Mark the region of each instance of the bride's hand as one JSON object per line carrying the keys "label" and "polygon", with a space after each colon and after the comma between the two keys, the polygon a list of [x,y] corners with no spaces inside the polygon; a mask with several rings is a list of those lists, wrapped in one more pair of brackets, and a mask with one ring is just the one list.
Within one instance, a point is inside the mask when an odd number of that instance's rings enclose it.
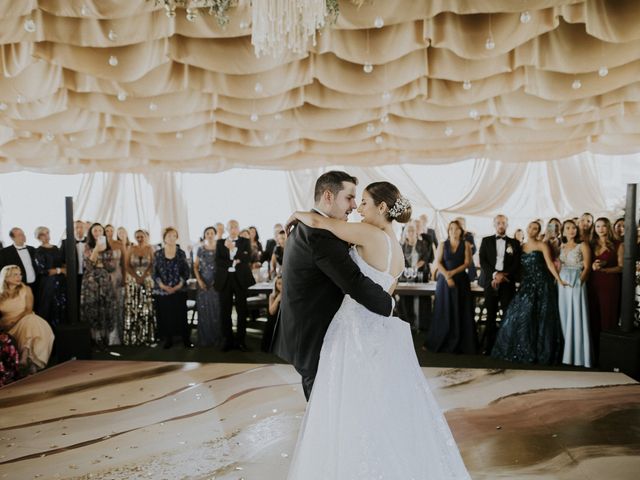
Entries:
{"label": "bride's hand", "polygon": [[298,218],[296,218],[296,212],[294,212],[289,218],[286,223],[285,228],[285,232],[287,237],[289,236],[293,227],[299,222]]}

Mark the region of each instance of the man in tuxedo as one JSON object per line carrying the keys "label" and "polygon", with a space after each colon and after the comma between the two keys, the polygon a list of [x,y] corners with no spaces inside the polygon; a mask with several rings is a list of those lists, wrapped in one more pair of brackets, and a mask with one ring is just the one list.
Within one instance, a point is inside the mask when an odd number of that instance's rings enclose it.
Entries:
{"label": "man in tuxedo", "polygon": [[[250,261],[251,257],[251,249],[250,240],[239,236],[240,229],[237,220],[230,220],[227,225],[228,237],[217,241],[215,258],[216,270],[214,281],[214,287],[220,294],[222,328],[225,339],[223,350],[227,351],[235,347],[243,351],[248,351],[245,342],[247,314],[248,313],[247,298],[248,288],[256,283],[252,274]],[[234,303],[234,297],[237,316],[237,325],[235,343],[233,336],[231,315]]]}
{"label": "man in tuxedo", "polygon": [[[80,299],[83,270],[84,251],[86,243],[85,229],[85,225],[83,221],[77,220],[74,224],[74,237],[76,249],[76,255],[77,259],[76,268],[77,294],[77,301],[79,306]],[[65,263],[66,265],[66,245],[67,239],[63,239],[60,246]]]}
{"label": "man in tuxedo", "polygon": [[[294,229],[287,240],[283,266],[283,290],[274,339],[274,353],[292,364],[301,375],[304,394],[309,399],[318,367],[320,352],[325,334],[345,295],[349,295],[374,313],[387,316],[393,312],[393,301],[391,296],[378,285],[364,275],[349,256],[349,245],[326,230],[312,228],[300,223]],[[317,179],[314,193],[315,211],[322,215],[346,221],[350,212],[356,208],[355,198],[357,179],[344,172],[332,171],[324,174]]]}
{"label": "man in tuxedo", "polygon": [[484,354],[489,355],[494,345],[497,333],[496,319],[498,308],[501,308],[504,315],[515,293],[515,285],[520,267],[520,254],[521,250],[519,242],[505,235],[509,221],[505,215],[497,215],[494,219],[494,226],[496,234],[482,239],[479,254],[481,269],[479,280],[479,285],[484,288],[484,297],[486,312],[486,326],[481,341],[482,350]]}
{"label": "man in tuxedo", "polygon": [[282,224],[278,223],[273,226],[273,238],[267,240],[261,259],[261,263],[270,262],[276,246],[278,245],[276,240],[277,236],[280,232],[284,230]]}
{"label": "man in tuxedo", "polygon": [[[14,244],[0,250],[0,269],[8,265],[15,265],[19,267],[21,271],[23,282],[32,288],[34,299],[38,299],[37,284],[37,280],[35,258],[35,248],[30,246],[26,245],[26,237],[23,230],[17,227],[10,229],[9,235]],[[33,310],[37,312],[37,305],[34,304]]]}

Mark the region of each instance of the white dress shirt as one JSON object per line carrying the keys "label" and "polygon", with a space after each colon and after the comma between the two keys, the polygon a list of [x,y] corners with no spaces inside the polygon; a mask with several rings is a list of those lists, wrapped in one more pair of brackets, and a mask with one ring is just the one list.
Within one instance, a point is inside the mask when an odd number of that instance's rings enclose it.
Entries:
{"label": "white dress shirt", "polygon": [[83,275],[83,270],[84,252],[86,243],[84,239],[80,240],[76,239],[76,246],[78,266],[78,275]]}
{"label": "white dress shirt", "polygon": [[[234,246],[233,248],[229,250],[230,259],[233,261],[238,249],[237,246],[235,246],[237,239],[233,239],[229,237],[228,239],[234,242]],[[236,272],[235,265],[232,265],[232,266],[228,268],[228,272]]]}
{"label": "white dress shirt", "polygon": [[498,273],[504,270],[504,259],[506,247],[506,240],[503,238],[496,238],[496,254],[497,252],[495,268]]}
{"label": "white dress shirt", "polygon": [[30,254],[26,247],[21,247],[15,246],[16,249],[24,267],[26,275],[25,283],[29,284],[34,283],[36,279],[36,275]]}

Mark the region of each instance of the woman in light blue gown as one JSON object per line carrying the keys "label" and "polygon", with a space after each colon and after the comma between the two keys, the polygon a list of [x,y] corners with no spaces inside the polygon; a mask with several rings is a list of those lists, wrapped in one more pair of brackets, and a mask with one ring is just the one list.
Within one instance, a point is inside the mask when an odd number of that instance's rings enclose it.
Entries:
{"label": "woman in light blue gown", "polygon": [[591,256],[589,247],[585,242],[581,242],[577,225],[571,220],[566,220],[562,226],[562,243],[559,256],[560,266],[560,277],[572,287],[566,288],[558,286],[559,297],[558,301],[562,330],[564,337],[564,348],[562,358],[563,364],[591,367],[592,362],[586,282],[590,270]]}

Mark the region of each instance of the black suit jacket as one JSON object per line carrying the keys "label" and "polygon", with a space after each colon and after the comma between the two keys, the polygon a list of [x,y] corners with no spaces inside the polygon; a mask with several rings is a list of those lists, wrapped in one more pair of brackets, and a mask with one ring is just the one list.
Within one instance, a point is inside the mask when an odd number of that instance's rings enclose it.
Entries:
{"label": "black suit jacket", "polygon": [[274,340],[274,353],[292,364],[302,376],[315,376],[324,337],[329,325],[342,302],[345,294],[349,294],[352,298],[373,312],[382,315],[387,316],[391,314],[393,304],[391,296],[377,284],[363,274],[350,257],[348,244],[326,230],[314,229],[300,223],[293,231],[287,241],[284,255],[283,272],[283,292]]}
{"label": "black suit jacket", "polygon": [[[493,273],[496,272],[495,266],[497,257],[496,236],[492,235],[482,239],[479,254],[481,273],[478,282],[480,286],[486,289],[490,287],[493,279]],[[520,267],[520,262],[521,248],[518,241],[509,237],[505,237],[506,244],[505,251],[503,272],[507,273],[511,286],[515,287],[515,282],[518,278]]]}
{"label": "black suit jacket", "polygon": [[214,281],[214,288],[218,291],[222,291],[225,287],[229,279],[230,273],[227,269],[233,265],[233,260],[241,261],[235,267],[235,274],[240,283],[243,288],[248,288],[256,283],[251,270],[251,247],[249,239],[239,237],[236,242],[237,251],[233,259],[230,259],[230,253],[225,244],[225,240],[220,238],[217,242],[215,258],[216,270]]}
{"label": "black suit jacket", "polygon": [[[11,245],[0,250],[0,269],[8,265],[14,265],[19,266],[22,274],[22,281],[26,284],[26,271],[21,259],[15,246]],[[35,261],[35,248],[30,246],[26,246],[31,258],[31,261],[34,272],[37,272]],[[32,283],[36,283],[35,281]]]}
{"label": "black suit jacket", "polygon": [[266,262],[270,262],[271,258],[276,246],[276,240],[274,239],[269,239],[266,244],[262,255],[261,262],[262,263],[266,261]]}

